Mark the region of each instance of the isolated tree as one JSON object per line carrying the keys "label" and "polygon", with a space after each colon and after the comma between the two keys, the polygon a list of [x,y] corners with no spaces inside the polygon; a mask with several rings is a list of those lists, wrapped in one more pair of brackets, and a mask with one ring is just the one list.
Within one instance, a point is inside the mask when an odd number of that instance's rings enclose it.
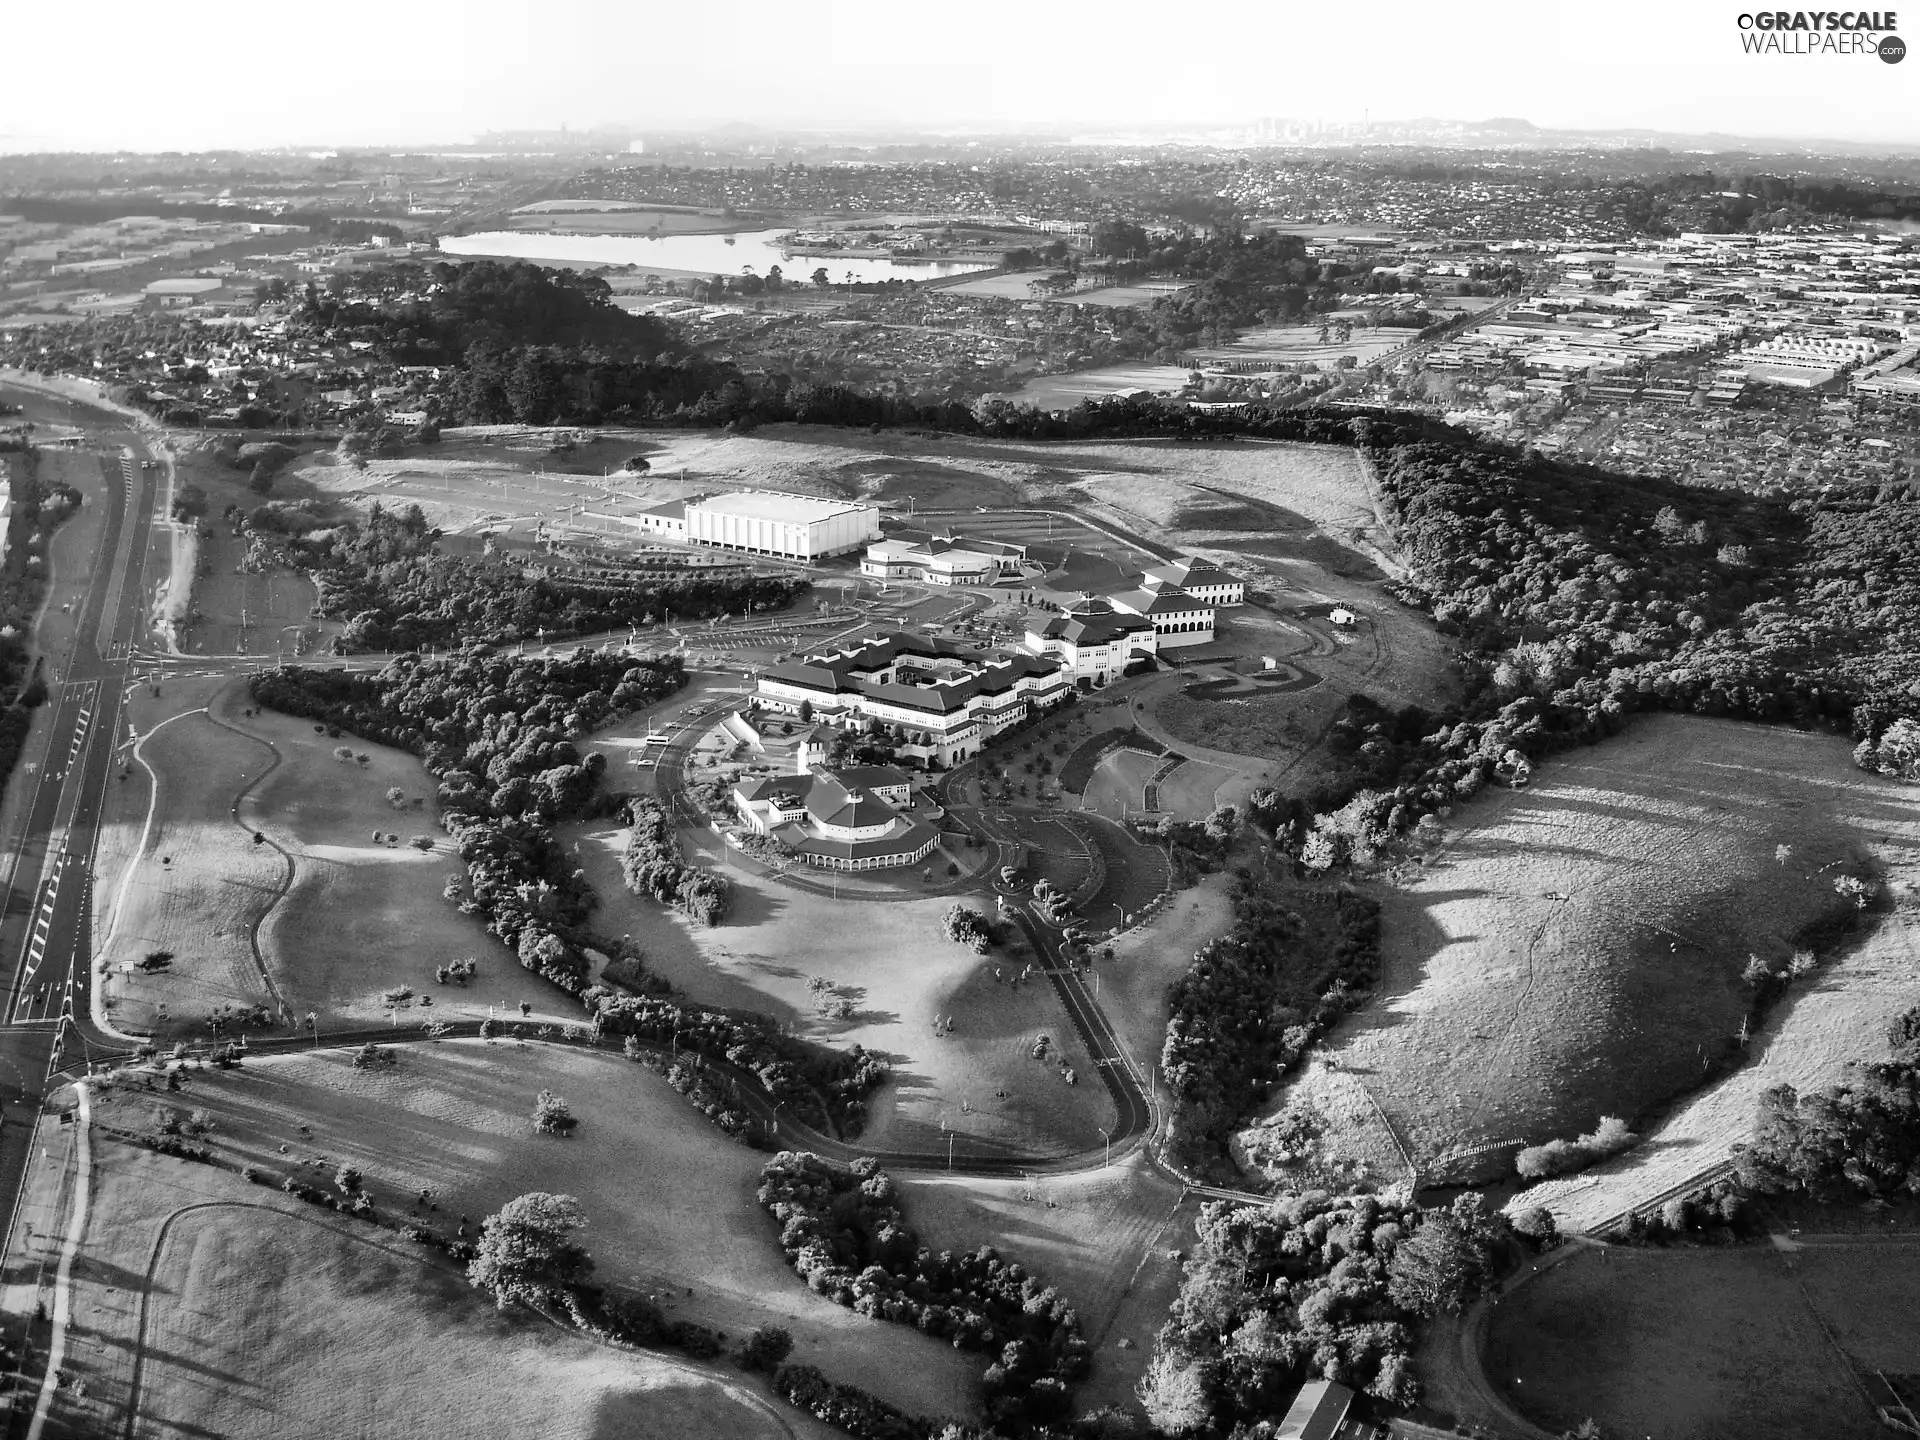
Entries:
{"label": "isolated tree", "polygon": [[476,1252],[467,1269],[470,1283],[490,1294],[502,1310],[517,1301],[533,1306],[553,1292],[580,1283],[593,1268],[589,1254],[572,1237],[587,1224],[585,1212],[575,1197],[536,1191],[518,1197],[484,1220]]}
{"label": "isolated tree", "polygon": [[563,1098],[548,1090],[542,1090],[537,1097],[533,1112],[533,1118],[536,1130],[542,1133],[566,1135],[576,1128],[578,1121]]}
{"label": "isolated tree", "polygon": [[743,1343],[739,1354],[740,1362],[746,1369],[772,1371],[790,1355],[794,1347],[792,1335],[786,1328],[772,1325],[762,1325],[754,1330]]}
{"label": "isolated tree", "polygon": [[1162,1433],[1176,1437],[1199,1432],[1210,1420],[1210,1404],[1203,1362],[1165,1349],[1156,1351],[1136,1391],[1150,1422]]}
{"label": "isolated tree", "polygon": [[1494,1258],[1503,1223],[1480,1194],[1470,1193],[1458,1197],[1450,1208],[1426,1211],[1415,1234],[1397,1247],[1389,1264],[1389,1295],[1401,1308],[1423,1315],[1455,1311],[1484,1290],[1492,1278]]}

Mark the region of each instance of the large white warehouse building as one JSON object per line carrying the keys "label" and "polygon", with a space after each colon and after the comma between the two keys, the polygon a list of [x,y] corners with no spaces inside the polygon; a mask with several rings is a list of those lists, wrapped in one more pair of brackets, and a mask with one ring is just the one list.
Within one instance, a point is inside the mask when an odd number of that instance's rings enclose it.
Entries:
{"label": "large white warehouse building", "polygon": [[856,550],[881,537],[878,507],[869,504],[768,491],[743,491],[704,497],[684,502],[685,541],[747,553],[813,561]]}

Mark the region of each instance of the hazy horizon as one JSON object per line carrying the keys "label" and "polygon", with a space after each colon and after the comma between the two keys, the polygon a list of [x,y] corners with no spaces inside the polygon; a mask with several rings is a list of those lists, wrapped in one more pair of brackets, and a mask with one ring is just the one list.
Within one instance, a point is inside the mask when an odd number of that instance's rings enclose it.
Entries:
{"label": "hazy horizon", "polygon": [[1519,116],[1544,129],[1641,129],[1771,140],[1920,145],[1920,63],[1889,65],[1870,55],[1752,55],[1741,49],[1738,5],[1684,8],[1627,0],[1602,10],[1483,0],[1441,8],[1398,1],[1339,11],[1226,0],[1183,24],[1156,7],[1128,6],[1089,18],[988,0],[931,14],[831,0],[803,7],[742,0],[714,12],[636,10],[604,0],[454,0],[342,1],[317,25],[308,14],[258,9],[235,0],[198,0],[165,9],[112,0],[80,40],[67,17],[36,6],[15,17],[13,41],[25,64],[0,95],[0,145],[9,150],[177,150],[464,145],[488,131],[618,127],[687,129],[736,121],[789,129],[1015,132],[1067,126],[1093,132],[1243,124],[1264,115],[1340,123]]}

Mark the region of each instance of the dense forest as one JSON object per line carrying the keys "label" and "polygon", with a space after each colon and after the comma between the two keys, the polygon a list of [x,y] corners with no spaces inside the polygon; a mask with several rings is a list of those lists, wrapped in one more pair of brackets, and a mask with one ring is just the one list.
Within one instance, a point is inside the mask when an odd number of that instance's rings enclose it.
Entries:
{"label": "dense forest", "polygon": [[565,269],[550,269],[527,263],[483,260],[462,263],[400,264],[370,268],[352,275],[353,296],[310,284],[291,321],[292,328],[334,341],[370,340],[380,358],[407,365],[447,365],[476,346],[552,346],[600,353],[612,359],[648,359],[668,348],[674,337],[670,328],[652,317],[633,315],[612,304],[610,287],[599,277]]}
{"label": "dense forest", "polygon": [[668,616],[684,621],[788,606],[809,587],[806,580],[792,576],[706,575],[693,570],[589,580],[505,556],[457,557],[438,552],[439,532],[429,526],[417,505],[390,511],[376,503],[363,521],[332,525],[290,506],[262,507],[247,524],[279,558],[312,574],[320,591],[319,614],[345,623],[334,644],[338,652],[399,651],[474,643],[505,643],[536,637],[551,639],[651,625]]}
{"label": "dense forest", "polygon": [[1309,1376],[1322,1376],[1398,1406],[1419,1397],[1411,1359],[1414,1325],[1438,1313],[1456,1311],[1486,1289],[1524,1243],[1506,1219],[1476,1194],[1464,1194],[1449,1205],[1427,1210],[1385,1197],[1311,1193],[1282,1196],[1266,1208],[1211,1201],[1202,1210],[1193,1254],[1140,1391],[1150,1420],[1166,1435],[1267,1435],[1238,1427],[1272,1420]]}

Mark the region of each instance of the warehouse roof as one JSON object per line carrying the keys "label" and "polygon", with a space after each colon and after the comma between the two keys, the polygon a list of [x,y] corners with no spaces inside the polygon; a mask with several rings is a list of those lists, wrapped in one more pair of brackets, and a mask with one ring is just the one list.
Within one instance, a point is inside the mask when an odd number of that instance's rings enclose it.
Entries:
{"label": "warehouse roof", "polygon": [[689,504],[688,508],[714,513],[738,515],[781,523],[811,524],[840,515],[875,508],[863,503],[767,491],[740,491],[711,496]]}

